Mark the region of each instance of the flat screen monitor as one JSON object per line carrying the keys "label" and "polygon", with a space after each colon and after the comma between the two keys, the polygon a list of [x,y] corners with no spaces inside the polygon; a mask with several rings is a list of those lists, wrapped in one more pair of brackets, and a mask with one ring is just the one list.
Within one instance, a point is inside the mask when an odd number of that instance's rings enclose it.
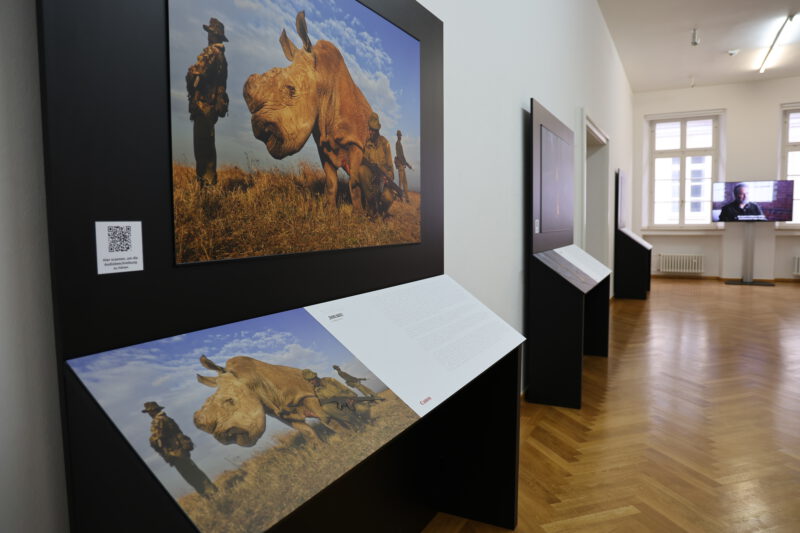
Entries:
{"label": "flat screen monitor", "polygon": [[793,193],[794,181],[782,180],[780,181],[743,181],[714,183],[712,191],[712,222],[775,221],[792,221]]}

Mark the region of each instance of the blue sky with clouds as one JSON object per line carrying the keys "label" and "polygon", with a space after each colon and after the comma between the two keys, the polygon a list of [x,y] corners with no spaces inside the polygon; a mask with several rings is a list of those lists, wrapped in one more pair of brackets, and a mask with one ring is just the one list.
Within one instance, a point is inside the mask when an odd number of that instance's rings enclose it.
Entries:
{"label": "blue sky with clouds", "polygon": [[230,100],[229,115],[218,120],[215,131],[219,165],[234,164],[247,169],[247,159],[256,159],[261,168],[295,166],[304,159],[318,166],[319,158],[312,137],[300,153],[280,161],[273,159],[262,143],[253,137],[249,113],[242,95],[243,84],[249,75],[289,65],[279,45],[280,32],[285,29],[290,39],[298,46],[303,45],[295,29],[295,17],[299,11],[305,10],[309,36],[312,41],[329,40],[339,48],[354,80],[381,118],[382,134],[390,141],[393,154],[397,129],[402,130],[404,153],[415,170],[407,172],[411,189],[419,190],[420,146],[420,50],[418,41],[355,0],[169,0],[170,81],[173,160],[193,165],[192,135],[185,84],[186,71],[207,44],[207,34],[202,28],[212,16],[222,21],[229,42],[225,43],[229,71],[227,89]]}
{"label": "blue sky with clouds", "polygon": [[368,378],[366,385],[377,392],[384,390],[386,386],[303,309],[275,314],[70,360],[70,366],[141,457],[173,496],[177,498],[192,491],[188,484],[152,450],[149,444],[151,418],[142,412],[144,401],[155,401],[164,406],[166,412],[194,442],[193,460],[212,478],[226,470],[235,468],[255,452],[273,445],[271,436],[291,429],[270,416],[267,420],[267,431],[253,448],[244,448],[237,445],[222,445],[210,435],[197,429],[193,423],[193,414],[215,390],[197,382],[195,374],[217,375],[200,364],[199,357],[205,355],[222,367],[229,358],[238,355],[250,356],[265,362],[315,370],[321,376],[339,377],[331,366],[336,364],[351,375]]}

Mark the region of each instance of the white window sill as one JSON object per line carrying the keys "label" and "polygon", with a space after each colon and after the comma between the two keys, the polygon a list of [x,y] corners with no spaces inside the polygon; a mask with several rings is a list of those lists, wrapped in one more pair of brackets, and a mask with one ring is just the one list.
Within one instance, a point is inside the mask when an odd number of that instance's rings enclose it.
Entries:
{"label": "white window sill", "polygon": [[776,228],[776,237],[791,237],[800,236],[800,225],[793,224],[791,225],[781,225]]}
{"label": "white window sill", "polygon": [[641,228],[641,234],[644,236],[648,235],[653,236],[720,236],[724,231],[724,227],[716,225],[703,225],[696,227],[685,226],[679,227],[665,227],[653,226]]}

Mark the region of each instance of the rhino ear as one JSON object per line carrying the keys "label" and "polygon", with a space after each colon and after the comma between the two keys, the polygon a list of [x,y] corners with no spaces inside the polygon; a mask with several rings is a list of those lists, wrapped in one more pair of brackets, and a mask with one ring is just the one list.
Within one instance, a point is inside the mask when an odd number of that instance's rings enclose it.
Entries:
{"label": "rhino ear", "polygon": [[294,56],[298,49],[297,48],[288,37],[284,29],[280,36],[279,40],[282,48],[285,55],[289,61],[293,61]]}
{"label": "rhino ear", "polygon": [[198,374],[197,375],[197,381],[200,383],[210,387],[216,387],[217,385],[217,378],[215,377],[209,377]]}
{"label": "rhino ear", "polygon": [[304,11],[300,11],[297,15],[296,20],[296,27],[297,31],[301,38],[303,42],[303,47],[305,51],[310,52],[312,48],[312,44],[308,34]]}

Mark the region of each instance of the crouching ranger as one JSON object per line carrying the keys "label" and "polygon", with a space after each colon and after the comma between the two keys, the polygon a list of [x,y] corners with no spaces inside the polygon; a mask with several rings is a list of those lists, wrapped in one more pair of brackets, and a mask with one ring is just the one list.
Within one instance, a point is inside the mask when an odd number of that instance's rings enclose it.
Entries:
{"label": "crouching ranger", "polygon": [[370,398],[360,397],[337,380],[329,377],[319,378],[316,372],[305,368],[302,373],[303,377],[311,383],[323,409],[329,416],[347,429],[358,429],[370,420],[370,408],[369,403],[374,400]]}
{"label": "crouching ranger", "polygon": [[367,213],[370,217],[378,215],[388,216],[388,211],[394,200],[395,195],[401,196],[402,192],[394,181],[393,159],[389,142],[386,138],[380,135],[381,126],[378,115],[373,112],[368,119],[369,135],[365,145],[362,163],[358,171],[358,184],[361,189]]}

